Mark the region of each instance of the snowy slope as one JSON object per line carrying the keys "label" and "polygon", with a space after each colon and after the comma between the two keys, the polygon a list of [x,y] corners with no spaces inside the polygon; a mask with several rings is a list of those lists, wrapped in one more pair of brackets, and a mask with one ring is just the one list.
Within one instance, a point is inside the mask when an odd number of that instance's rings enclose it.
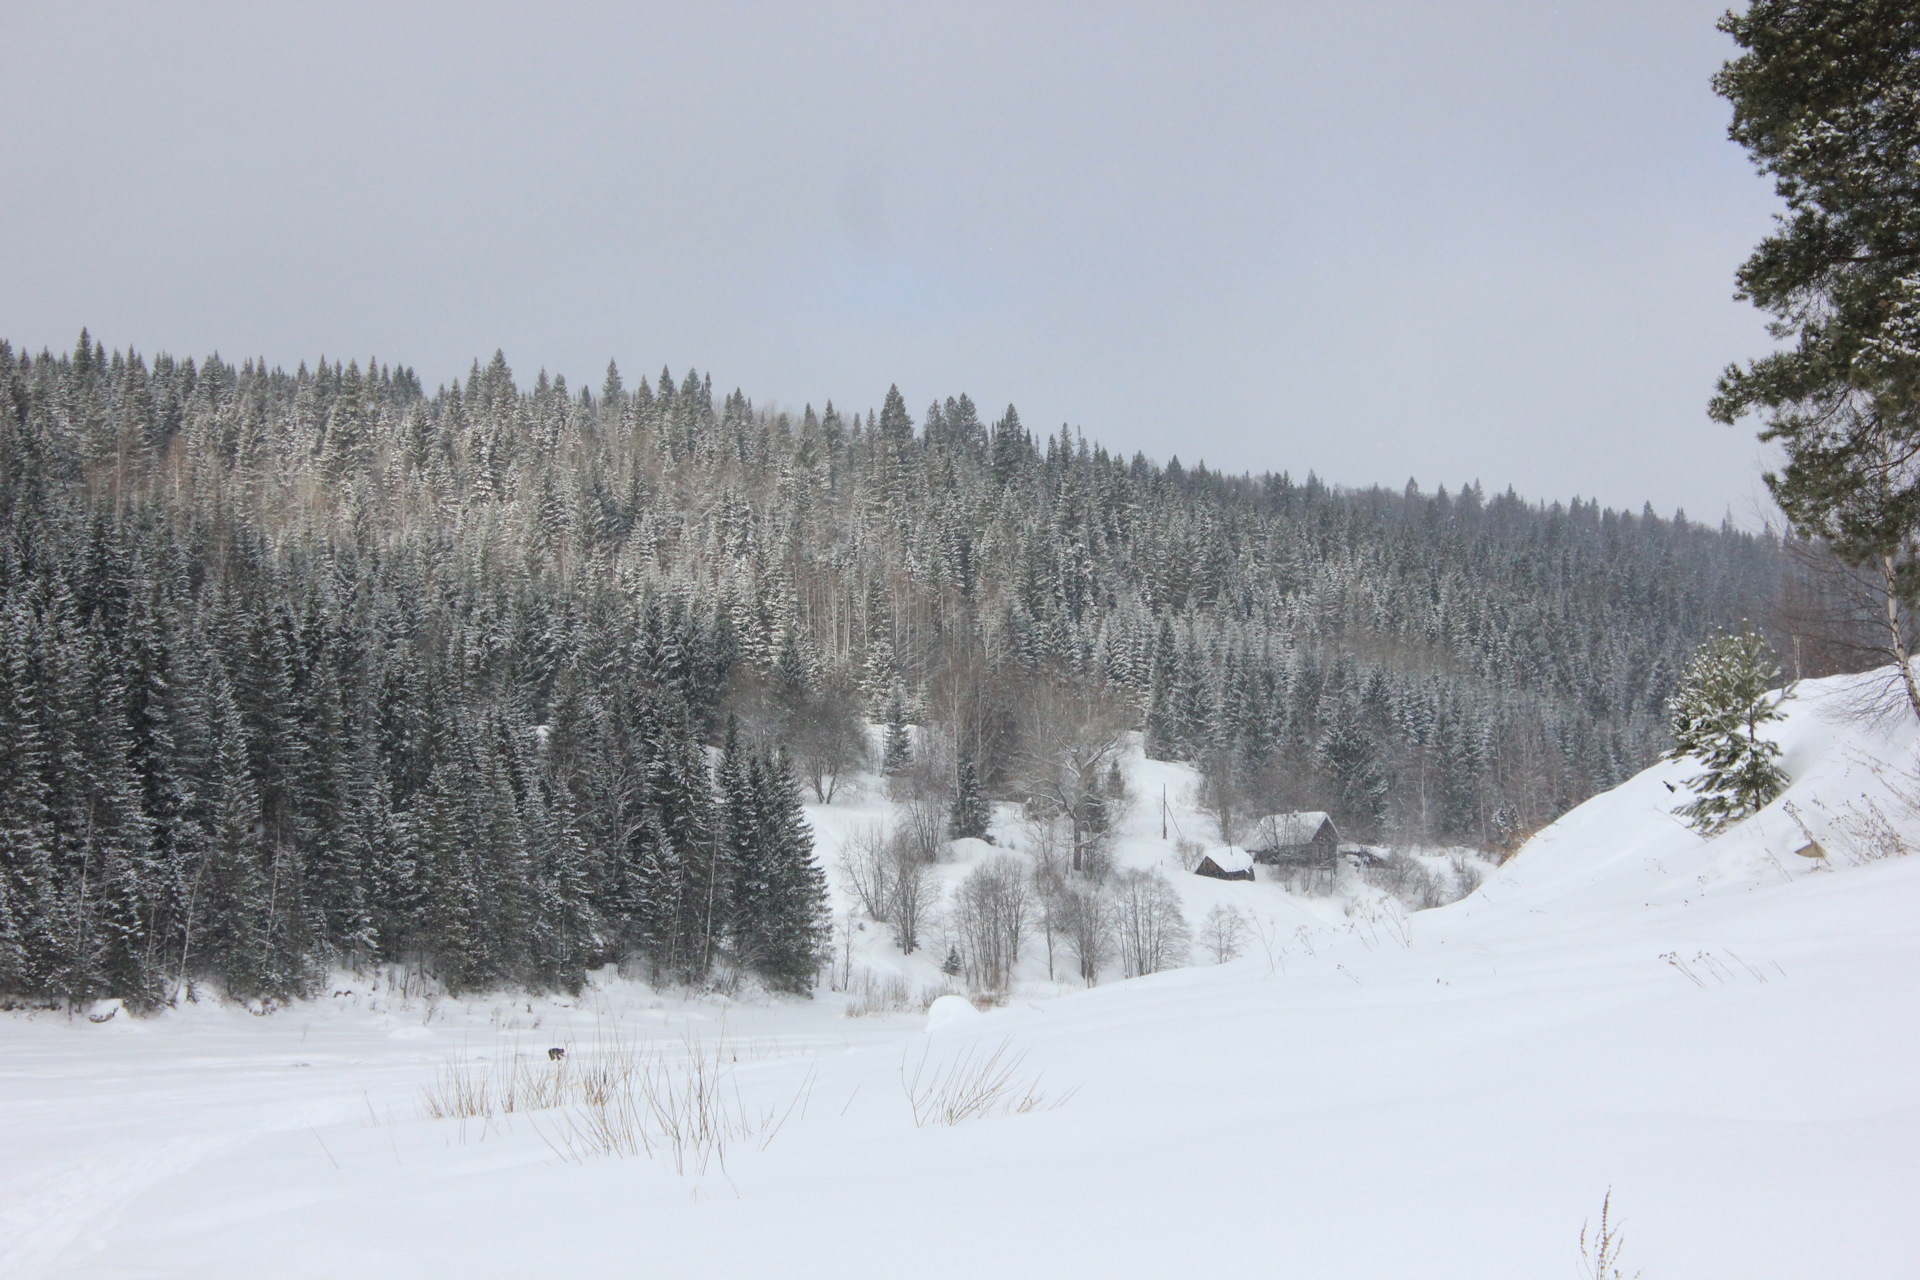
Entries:
{"label": "snowy slope", "polygon": [[[1159,871],[1174,887],[1195,933],[1215,906],[1235,909],[1245,922],[1242,949],[1265,951],[1260,939],[1293,939],[1301,929],[1324,934],[1329,928],[1350,932],[1387,929],[1386,918],[1405,915],[1381,893],[1347,877],[1332,896],[1305,899],[1272,882],[1226,882],[1190,874],[1179,850],[1182,841],[1207,850],[1218,845],[1212,820],[1194,808],[1199,779],[1189,764],[1145,759],[1138,733],[1122,757],[1132,794],[1119,809],[1110,855],[1116,868]],[[854,978],[898,979],[920,1007],[941,993],[961,989],[939,969],[949,942],[937,912],[930,914],[919,951],[902,955],[886,927],[865,921],[839,864],[841,849],[864,833],[888,827],[900,814],[877,779],[867,779],[864,787],[830,806],[806,805],[819,857],[827,868],[838,947],[844,948],[852,930],[852,962],[841,961]],[[1033,834],[1021,823],[1017,805],[997,805],[991,845],[977,840],[955,841],[949,857],[931,869],[937,898],[949,900],[962,880],[981,863],[1004,855],[1031,858]],[[1015,997],[1048,998],[1081,988],[1070,959],[1060,958],[1049,975],[1044,949],[1037,943],[1022,950],[1013,988]],[[1196,938],[1194,963],[1210,961]],[[1120,977],[1117,961],[1104,972],[1108,978]]]}
{"label": "snowy slope", "polygon": [[[365,990],[264,1019],[208,1007],[141,1023],[9,1017],[0,1035],[0,1274],[26,1276],[520,1276],[556,1273],[720,1277],[1068,1276],[1531,1277],[1573,1274],[1580,1231],[1608,1188],[1626,1228],[1625,1271],[1661,1278],[1920,1275],[1910,1207],[1920,1196],[1920,1094],[1913,1088],[1920,858],[1873,858],[1917,823],[1902,795],[1915,763],[1915,728],[1845,720],[1838,681],[1804,686],[1778,730],[1795,785],[1762,815],[1709,842],[1670,817],[1684,766],[1660,765],[1554,823],[1469,899],[1395,923],[1289,901],[1266,886],[1179,880],[1190,913],[1234,893],[1292,926],[1245,957],[976,1014],[845,1019],[839,998],[685,1005],[615,982],[579,1003],[501,999],[435,1009]],[[559,1160],[549,1115],[492,1123],[421,1120],[414,1099],[451,1052],[496,1056],[569,1041],[582,1058],[616,1032],[671,1044],[691,1024],[711,1043],[724,1017],[742,1107],[800,1105],[763,1151],[748,1142],[702,1176],[651,1158]],[[917,1127],[901,1076],[1006,1043],[1057,1108]],[[1149,833],[1136,811],[1122,860],[1161,859],[1156,808]],[[1801,859],[1805,823],[1830,856]],[[825,844],[854,808],[816,820]]]}

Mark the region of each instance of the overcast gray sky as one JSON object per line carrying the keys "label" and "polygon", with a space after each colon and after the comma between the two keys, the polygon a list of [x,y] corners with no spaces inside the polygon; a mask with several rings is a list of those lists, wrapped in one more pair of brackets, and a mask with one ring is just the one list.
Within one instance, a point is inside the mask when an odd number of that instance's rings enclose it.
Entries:
{"label": "overcast gray sky", "polygon": [[764,405],[870,407],[897,381],[912,408],[964,390],[992,414],[1012,402],[1036,431],[1069,422],[1119,450],[1349,484],[1484,484],[1541,499],[1581,497],[1751,523],[1761,461],[1751,430],[1711,425],[1703,410],[1719,367],[1767,346],[1760,316],[1731,299],[1733,270],[1769,225],[1772,193],[1725,136],[1726,109],[1706,83],[1732,45],[1712,29],[1723,0],[1082,5],[98,5],[6,3],[0,17],[0,335],[32,348],[69,346],[82,323],[109,345],[294,363],[323,354],[412,363],[431,389],[499,346],[527,382],[542,367],[597,388],[610,356],[630,379],[693,364]]}

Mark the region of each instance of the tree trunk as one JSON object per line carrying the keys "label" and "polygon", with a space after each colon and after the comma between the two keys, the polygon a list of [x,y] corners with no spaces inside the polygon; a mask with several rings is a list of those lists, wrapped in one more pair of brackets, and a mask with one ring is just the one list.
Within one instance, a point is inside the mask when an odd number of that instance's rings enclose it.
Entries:
{"label": "tree trunk", "polygon": [[1906,640],[1904,622],[1897,592],[1894,563],[1891,555],[1882,555],[1881,568],[1886,590],[1886,612],[1885,619],[1889,637],[1889,645],[1896,659],[1903,687],[1911,709],[1920,717],[1920,692],[1912,668],[1912,655]]}

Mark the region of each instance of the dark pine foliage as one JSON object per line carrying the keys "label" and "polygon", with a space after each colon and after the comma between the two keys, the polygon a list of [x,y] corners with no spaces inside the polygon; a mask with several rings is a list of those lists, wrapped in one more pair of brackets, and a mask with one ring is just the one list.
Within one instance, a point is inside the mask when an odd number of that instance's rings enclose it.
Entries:
{"label": "dark pine foliage", "polygon": [[1920,469],[1914,461],[1920,441],[1920,10],[1909,0],[1757,0],[1743,13],[1728,13],[1719,25],[1743,50],[1716,75],[1713,86],[1734,107],[1730,134],[1773,181],[1787,210],[1737,273],[1739,294],[1772,315],[1774,336],[1794,342],[1724,374],[1710,411],[1728,424],[1749,413],[1760,415],[1763,439],[1781,442],[1787,465],[1767,478],[1772,493],[1800,532],[1818,536],[1851,564],[1878,563],[1901,599],[1920,600]]}

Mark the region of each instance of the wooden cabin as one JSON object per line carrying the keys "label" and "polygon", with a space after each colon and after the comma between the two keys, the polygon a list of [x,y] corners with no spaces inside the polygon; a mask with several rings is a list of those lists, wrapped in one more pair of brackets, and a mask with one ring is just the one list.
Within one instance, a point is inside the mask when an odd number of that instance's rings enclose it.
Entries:
{"label": "wooden cabin", "polygon": [[1233,881],[1254,881],[1254,857],[1247,850],[1228,845],[1203,855],[1195,869],[1194,874],[1211,878]]}
{"label": "wooden cabin", "polygon": [[1304,811],[1268,815],[1252,823],[1248,847],[1255,861],[1263,864],[1332,865],[1340,851],[1340,836],[1328,813],[1322,811]]}

